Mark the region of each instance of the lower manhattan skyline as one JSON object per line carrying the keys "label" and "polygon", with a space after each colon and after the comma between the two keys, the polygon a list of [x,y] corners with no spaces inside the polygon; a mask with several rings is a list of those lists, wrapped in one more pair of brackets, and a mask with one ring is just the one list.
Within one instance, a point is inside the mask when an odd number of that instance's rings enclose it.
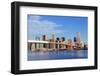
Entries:
{"label": "lower manhattan skyline", "polygon": [[84,58],[88,58],[88,19],[87,17],[71,16],[62,16],[40,15],[28,14],[27,19],[28,23],[27,24],[28,30],[27,37],[28,37],[27,41],[28,47],[28,59],[29,61],[34,60],[44,60],[61,59],[75,59]]}
{"label": "lower manhattan skyline", "polygon": [[42,16],[31,15],[29,14],[27,18],[28,18],[28,40],[33,40],[35,36],[36,37],[42,37],[43,34],[48,35],[48,38],[52,38],[51,35],[54,34],[57,36],[55,37],[65,37],[66,41],[68,39],[74,39],[72,38],[76,37],[76,32],[80,32],[80,36],[82,40],[86,43],[87,43],[88,37],[87,38],[88,31],[88,27],[87,29],[88,23],[88,18],[86,17],[68,16],[46,16],[42,15],[44,16],[40,15]]}

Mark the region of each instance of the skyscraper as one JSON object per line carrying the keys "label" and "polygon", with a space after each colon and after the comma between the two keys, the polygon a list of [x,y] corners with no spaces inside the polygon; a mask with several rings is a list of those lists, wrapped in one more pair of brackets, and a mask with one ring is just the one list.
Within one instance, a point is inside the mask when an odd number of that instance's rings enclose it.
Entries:
{"label": "skyscraper", "polygon": [[62,36],[61,41],[65,41],[65,37],[63,37]]}
{"label": "skyscraper", "polygon": [[61,39],[58,37],[55,39],[58,41]]}
{"label": "skyscraper", "polygon": [[77,43],[80,43],[81,41],[80,32],[77,32]]}
{"label": "skyscraper", "polygon": [[44,41],[48,40],[47,35],[43,35],[43,39]]}
{"label": "skyscraper", "polygon": [[52,39],[55,40],[55,34],[52,34]]}
{"label": "skyscraper", "polygon": [[74,42],[77,42],[77,38],[75,36],[74,38]]}

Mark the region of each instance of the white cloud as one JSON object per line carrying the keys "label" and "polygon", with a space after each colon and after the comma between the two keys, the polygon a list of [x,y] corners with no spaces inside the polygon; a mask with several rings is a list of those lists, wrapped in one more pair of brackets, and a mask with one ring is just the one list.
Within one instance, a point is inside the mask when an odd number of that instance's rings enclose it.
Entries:
{"label": "white cloud", "polygon": [[34,36],[39,35],[48,34],[46,35],[54,33],[57,34],[61,34],[65,31],[57,29],[57,27],[59,27],[63,25],[59,25],[54,22],[46,20],[42,20],[40,16],[31,16],[33,15],[29,16],[28,21],[28,29],[29,39],[32,39],[33,36],[36,35]]}

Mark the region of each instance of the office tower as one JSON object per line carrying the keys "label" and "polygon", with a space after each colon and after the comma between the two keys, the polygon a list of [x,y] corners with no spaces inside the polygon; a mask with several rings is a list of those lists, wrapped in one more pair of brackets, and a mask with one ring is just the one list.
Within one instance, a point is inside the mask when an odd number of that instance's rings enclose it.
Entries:
{"label": "office tower", "polygon": [[52,48],[55,49],[55,42],[56,38],[55,40],[55,34],[52,34],[52,38],[53,42],[52,44]]}
{"label": "office tower", "polygon": [[74,42],[77,42],[77,38],[75,36],[74,38]]}
{"label": "office tower", "polygon": [[77,42],[80,43],[81,42],[80,33],[81,32],[77,32]]}
{"label": "office tower", "polygon": [[47,35],[43,35],[43,39],[44,41],[48,40]]}
{"label": "office tower", "polygon": [[87,50],[88,48],[88,46],[85,42],[84,44],[84,50]]}
{"label": "office tower", "polygon": [[[43,41],[44,41],[48,40],[47,35],[43,35]],[[47,44],[43,44],[43,48],[47,48]]]}
{"label": "office tower", "polygon": [[80,36],[80,32],[77,32],[77,49],[82,49],[82,41]]}
{"label": "office tower", "polygon": [[60,38],[58,36],[56,39],[57,45],[56,43],[56,48],[59,49],[59,44]]}
{"label": "office tower", "polygon": [[73,44],[72,39],[68,39],[68,50],[72,50],[73,48]]}
{"label": "office tower", "polygon": [[65,37],[63,37],[62,36],[61,41],[65,41]]}
{"label": "office tower", "polygon": [[68,44],[72,44],[72,39],[68,39]]}
{"label": "office tower", "polygon": [[82,47],[84,47],[84,43],[85,42],[81,41]]}
{"label": "office tower", "polygon": [[40,37],[36,36],[35,39],[36,40],[40,40]]}
{"label": "office tower", "polygon": [[58,41],[61,39],[58,37],[55,39]]}
{"label": "office tower", "polygon": [[40,40],[40,37],[38,37],[38,40]]}
{"label": "office tower", "polygon": [[55,40],[55,34],[52,34],[52,39]]}

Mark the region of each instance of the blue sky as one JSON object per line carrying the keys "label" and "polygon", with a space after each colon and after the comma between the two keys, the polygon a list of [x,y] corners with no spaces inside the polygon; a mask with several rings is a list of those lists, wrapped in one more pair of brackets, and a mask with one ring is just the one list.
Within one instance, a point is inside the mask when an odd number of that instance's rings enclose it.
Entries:
{"label": "blue sky", "polygon": [[52,34],[52,33],[56,34],[56,37],[65,37],[67,39],[74,39],[72,38],[76,36],[76,32],[80,32],[81,36],[81,39],[85,42],[87,42],[88,37],[87,39],[88,34],[87,36],[88,32],[88,17],[71,16],[46,16],[34,15],[30,14],[32,15],[28,15],[27,20],[28,18],[28,39],[35,39],[33,38],[37,36],[42,37],[42,35],[47,34],[50,39]]}

